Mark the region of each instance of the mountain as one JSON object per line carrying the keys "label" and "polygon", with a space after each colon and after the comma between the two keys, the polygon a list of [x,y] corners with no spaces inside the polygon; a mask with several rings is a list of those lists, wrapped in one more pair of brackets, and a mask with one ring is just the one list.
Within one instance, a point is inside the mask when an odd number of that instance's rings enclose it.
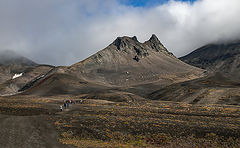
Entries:
{"label": "mountain", "polygon": [[37,64],[31,60],[16,53],[16,52],[9,50],[2,50],[4,51],[0,51],[0,65],[17,65],[32,66],[36,66]]}
{"label": "mountain", "polygon": [[208,76],[193,80],[170,85],[164,88],[155,91],[149,94],[148,98],[155,100],[174,101],[179,102],[183,102],[195,104],[219,104],[240,105],[240,81],[240,42],[232,42],[234,43],[222,44],[212,44],[201,47],[196,50],[185,56],[179,59],[191,65],[208,70]]}
{"label": "mountain", "polygon": [[210,72],[215,73],[217,72],[232,79],[235,79],[240,80],[240,42],[232,42],[234,43],[222,44],[212,44],[204,46],[196,50],[185,56],[179,59],[191,65],[208,70]]}
{"label": "mountain", "polygon": [[9,95],[16,94],[18,91],[20,89],[27,83],[45,74],[50,71],[53,67],[54,66],[46,65],[40,65],[27,58],[16,53],[12,51],[7,50],[5,51],[1,51],[0,54],[0,95]]}
{"label": "mountain", "polygon": [[28,83],[36,79],[38,79],[42,77],[54,68],[53,66],[47,65],[36,65],[38,66],[30,67],[25,67],[25,69],[20,73],[16,73],[11,75],[11,78],[10,78],[6,80],[2,83],[0,85],[0,95],[12,95],[18,93],[21,88],[25,86]]}
{"label": "mountain", "polygon": [[[133,96],[136,95],[141,96],[161,87],[173,83],[198,78],[203,76],[203,70],[186,64],[178,59],[164,47],[154,34],[150,39],[144,43],[140,43],[135,36],[133,37],[119,37],[112,43],[104,49],[84,60],[68,67],[58,67],[53,70],[47,75],[39,80],[30,83],[23,89],[25,94],[46,95],[73,94],[75,95],[80,94],[87,94],[97,98],[101,94],[105,94],[108,96],[115,93]],[[143,94],[142,90],[146,90]]]}
{"label": "mountain", "polygon": [[8,50],[2,50],[4,51],[0,51],[0,84],[5,82],[7,80],[11,79],[13,74],[17,73],[20,73],[26,69],[26,68],[35,66],[38,65],[34,62],[12,51]]}
{"label": "mountain", "polygon": [[186,64],[177,59],[176,57],[165,48],[155,35],[151,35],[153,36],[147,41],[143,43],[139,42],[136,37],[118,37],[114,42],[104,49],[84,60],[69,67],[70,70],[74,71],[82,78],[88,81],[98,82],[98,83],[107,85],[116,86],[123,86],[143,84],[150,82],[159,81],[171,81],[173,82],[178,79],[184,79],[190,76],[197,77],[201,74],[202,70],[199,69]]}

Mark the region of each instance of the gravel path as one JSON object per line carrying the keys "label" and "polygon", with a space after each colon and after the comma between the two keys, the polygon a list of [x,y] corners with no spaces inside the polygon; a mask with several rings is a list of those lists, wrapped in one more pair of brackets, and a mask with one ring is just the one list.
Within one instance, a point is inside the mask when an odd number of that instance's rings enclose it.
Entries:
{"label": "gravel path", "polygon": [[47,120],[47,117],[43,115],[33,116],[14,116],[0,115],[0,147],[5,148],[70,148],[70,146],[64,145],[60,143],[57,141],[58,135],[54,126],[51,122]]}

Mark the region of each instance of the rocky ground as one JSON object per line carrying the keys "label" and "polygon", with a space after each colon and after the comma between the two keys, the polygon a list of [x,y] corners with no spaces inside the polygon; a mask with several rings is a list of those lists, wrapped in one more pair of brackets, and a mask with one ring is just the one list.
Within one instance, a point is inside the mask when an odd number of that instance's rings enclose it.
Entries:
{"label": "rocky ground", "polygon": [[[17,96],[13,97],[6,97],[0,98],[0,131],[1,135],[0,142],[3,147],[81,147],[240,147],[240,107],[228,105],[203,105],[157,101],[151,101],[143,100],[139,101],[115,102],[101,100],[87,99],[79,97],[61,96],[57,96],[45,98],[39,98],[28,96]],[[72,104],[69,109],[65,109],[61,113],[59,107],[67,97],[77,101],[83,99],[83,103]]]}

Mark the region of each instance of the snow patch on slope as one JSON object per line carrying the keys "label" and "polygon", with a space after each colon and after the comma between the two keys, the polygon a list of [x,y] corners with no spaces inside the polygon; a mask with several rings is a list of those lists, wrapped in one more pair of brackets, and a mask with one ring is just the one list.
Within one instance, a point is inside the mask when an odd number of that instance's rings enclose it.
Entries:
{"label": "snow patch on slope", "polygon": [[11,78],[14,79],[15,79],[22,76],[24,74],[22,73],[18,74],[16,74]]}

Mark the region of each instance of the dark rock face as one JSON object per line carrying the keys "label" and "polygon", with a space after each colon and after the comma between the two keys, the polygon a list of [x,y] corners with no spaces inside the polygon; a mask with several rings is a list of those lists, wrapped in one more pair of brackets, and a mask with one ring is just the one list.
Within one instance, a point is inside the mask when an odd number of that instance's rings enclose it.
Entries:
{"label": "dark rock face", "polygon": [[127,51],[125,50],[129,45],[129,41],[127,39],[117,38],[113,43],[117,48],[119,51]]}
{"label": "dark rock face", "polygon": [[148,56],[148,51],[143,47],[139,41],[138,41],[136,36],[135,36],[131,38],[129,37],[119,37],[110,45],[112,45],[116,46],[117,50],[127,52],[125,53],[130,53],[133,48],[137,56],[144,57]]}
{"label": "dark rock face", "polygon": [[138,62],[139,62],[139,60],[138,56],[135,56],[133,59]]}
{"label": "dark rock face", "polygon": [[145,57],[149,55],[148,51],[145,49],[141,47],[139,48],[138,46],[138,48],[134,46],[134,49],[135,51],[138,56]]}
{"label": "dark rock face", "polygon": [[150,39],[149,41],[150,43],[151,48],[157,52],[160,52],[161,50],[168,51],[166,49],[158,39],[156,36],[156,35],[153,34]]}
{"label": "dark rock face", "polygon": [[[144,43],[141,43],[138,41],[136,36],[132,37],[133,38],[127,37],[119,37],[109,46],[113,45],[117,47],[116,48],[120,51],[123,51],[127,53],[130,53],[130,50],[134,49],[135,52],[137,56],[141,57],[145,57],[149,55],[148,51],[150,50],[154,50],[156,52],[165,52],[171,55],[173,55],[173,54],[167,51],[167,50],[162,44],[156,36],[156,35],[153,34],[149,40]],[[149,47],[146,47],[147,46]]]}
{"label": "dark rock face", "polygon": [[208,70],[209,71],[215,73],[217,72],[229,77],[236,79],[234,78],[240,79],[240,75],[239,77],[240,71],[240,42],[235,42],[237,43],[221,44],[213,44],[204,46],[181,58],[179,59],[191,65]]}

